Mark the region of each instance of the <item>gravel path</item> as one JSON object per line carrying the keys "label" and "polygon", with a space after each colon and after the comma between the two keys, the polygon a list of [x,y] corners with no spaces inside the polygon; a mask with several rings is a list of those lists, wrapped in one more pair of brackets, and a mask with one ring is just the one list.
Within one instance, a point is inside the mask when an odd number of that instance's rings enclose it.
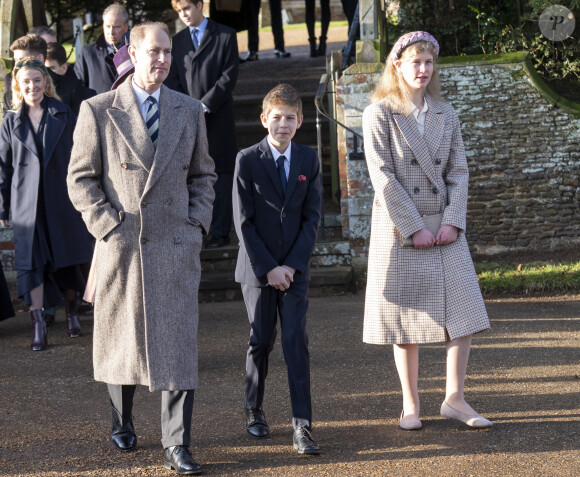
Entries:
{"label": "gravel path", "polygon": [[[200,388],[196,394],[192,450],[207,475],[224,476],[253,475],[302,475],[407,476],[412,475],[577,476],[580,463],[580,297],[487,300],[492,329],[475,337],[466,392],[472,405],[496,424],[489,430],[475,430],[439,417],[438,411],[444,392],[444,348],[441,343],[422,347],[420,384],[424,429],[413,433],[397,429],[402,400],[390,348],[361,343],[364,295],[312,299],[309,320],[315,433],[324,453],[318,457],[300,457],[292,450],[289,399],[279,339],[272,357],[264,407],[273,433],[266,441],[250,440],[243,427],[243,394],[244,360],[248,331],[243,302],[208,303],[200,305]],[[28,350],[31,329],[25,313],[0,324],[0,476],[164,476],[175,475],[163,469],[159,422],[160,395],[139,387],[135,400],[135,421],[140,447],[135,453],[120,454],[109,445],[110,412],[105,385],[92,380],[91,349],[91,315],[81,318],[86,336],[73,340],[66,337],[62,311],[49,333],[50,350],[34,353]]]}

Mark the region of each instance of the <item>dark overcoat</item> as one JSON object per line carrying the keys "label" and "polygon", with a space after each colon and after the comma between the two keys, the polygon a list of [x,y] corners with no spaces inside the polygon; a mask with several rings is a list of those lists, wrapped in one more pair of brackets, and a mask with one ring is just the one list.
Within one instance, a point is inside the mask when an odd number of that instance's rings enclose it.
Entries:
{"label": "dark overcoat", "polygon": [[95,380],[113,384],[138,384],[149,386],[150,390],[187,390],[196,388],[198,383],[197,361],[198,289],[201,275],[200,254],[203,230],[207,231],[211,223],[215,176],[213,162],[209,156],[201,102],[162,86],[159,99],[159,137],[156,149],[151,142],[133,89],[131,75],[118,89],[83,101],[76,129],[68,180],[69,192],[74,205],[81,212],[89,230],[96,239],[93,361]]}
{"label": "dark overcoat", "polygon": [[112,59],[113,55],[109,52],[103,35],[101,34],[95,42],[85,45],[77,56],[74,68],[75,74],[85,87],[94,90],[98,94],[109,91],[118,75]]}
{"label": "dark overcoat", "polygon": [[92,240],[80,215],[73,207],[67,191],[66,179],[72,146],[72,140],[75,123],[75,116],[69,107],[53,98],[47,97],[47,112],[43,138],[43,170],[41,175],[41,165],[32,130],[23,110],[7,112],[2,123],[0,135],[0,219],[8,220],[10,212],[13,226],[15,247],[15,269],[20,270],[30,270],[32,266],[32,254],[39,188],[41,177],[43,181],[43,197],[47,222],[47,230],[51,243],[54,266],[58,268],[90,262],[92,255]]}
{"label": "dark overcoat", "polygon": [[205,116],[210,154],[214,161],[217,173],[233,173],[236,155],[238,151],[236,140],[233,99],[232,94],[237,80],[239,63],[237,39],[235,30],[208,19],[208,26],[197,50],[193,51],[193,44],[189,28],[185,28],[172,38],[172,61],[170,73],[165,84],[175,90],[186,94],[201,101],[210,111]]}
{"label": "dark overcoat", "polygon": [[[369,173],[375,192],[369,253],[363,340],[375,344],[403,344],[445,341],[447,335],[453,339],[488,329],[489,322],[465,236],[469,176],[459,121],[451,105],[427,97],[428,106],[423,137],[419,133],[415,118],[390,108],[384,100],[368,106],[363,113],[364,146]],[[456,226],[460,232],[456,241],[450,244],[423,249],[402,246],[399,237],[408,238],[424,226],[422,215],[434,215],[443,213],[442,224]]]}

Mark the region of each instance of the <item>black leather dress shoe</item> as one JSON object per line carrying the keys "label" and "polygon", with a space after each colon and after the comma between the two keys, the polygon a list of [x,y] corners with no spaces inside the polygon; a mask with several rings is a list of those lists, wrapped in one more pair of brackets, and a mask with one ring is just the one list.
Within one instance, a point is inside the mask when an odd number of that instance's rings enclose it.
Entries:
{"label": "black leather dress shoe", "polygon": [[137,445],[137,440],[132,421],[128,421],[124,426],[117,418],[113,425],[112,435],[111,440],[114,447],[121,452],[129,452],[134,450]]}
{"label": "black leather dress shoe", "polygon": [[257,51],[249,50],[247,53],[239,57],[240,62],[254,61],[258,60],[258,53]]}
{"label": "black leather dress shoe", "polygon": [[230,240],[229,237],[213,237],[205,243],[205,248],[217,248],[226,246],[230,244]]}
{"label": "black leather dress shoe", "polygon": [[291,55],[290,51],[289,53],[288,51],[275,49],[274,52],[275,56],[279,58],[289,58]]}
{"label": "black leather dress shoe", "polygon": [[266,438],[269,434],[269,428],[267,423],[262,409],[246,408],[246,429],[249,435],[255,438]]}
{"label": "black leather dress shoe", "polygon": [[293,447],[297,450],[299,454],[316,455],[320,454],[320,449],[317,443],[313,440],[311,436],[311,432],[305,427],[300,427],[294,431],[293,438]]}
{"label": "black leather dress shoe", "polygon": [[180,446],[174,446],[164,449],[164,468],[171,470],[175,470],[177,474],[184,475],[200,474],[202,470],[201,466],[195,462],[188,448],[185,446],[178,445]]}

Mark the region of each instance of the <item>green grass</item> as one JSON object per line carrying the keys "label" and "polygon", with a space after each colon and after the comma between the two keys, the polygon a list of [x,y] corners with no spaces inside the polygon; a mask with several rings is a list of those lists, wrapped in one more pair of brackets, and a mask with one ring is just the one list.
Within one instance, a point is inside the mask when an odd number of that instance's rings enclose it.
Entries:
{"label": "green grass", "polygon": [[535,262],[523,265],[508,265],[491,262],[480,262],[475,264],[482,292],[487,295],[510,294],[525,295],[539,293],[580,293],[580,262],[561,263]]}

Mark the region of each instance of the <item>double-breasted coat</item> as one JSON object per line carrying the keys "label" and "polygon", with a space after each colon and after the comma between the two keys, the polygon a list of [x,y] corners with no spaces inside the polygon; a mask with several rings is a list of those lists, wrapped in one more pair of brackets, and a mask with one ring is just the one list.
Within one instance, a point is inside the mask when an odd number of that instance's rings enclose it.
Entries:
{"label": "double-breasted coat", "polygon": [[210,154],[215,163],[216,173],[233,173],[237,151],[233,98],[232,94],[237,81],[239,64],[237,39],[235,30],[208,19],[207,28],[197,50],[194,49],[189,28],[185,28],[172,38],[172,61],[170,73],[165,83],[169,87],[199,100],[211,110],[205,116]]}
{"label": "double-breasted coat", "polygon": [[46,97],[46,117],[42,141],[42,151],[38,151],[34,137],[34,133],[23,109],[8,112],[2,123],[0,135],[0,219],[8,220],[11,212],[14,237],[15,255],[15,269],[24,271],[32,269],[34,239],[39,191],[42,190],[46,220],[47,231],[50,242],[54,268],[61,268],[90,262],[93,248],[92,240],[80,215],[73,206],[68,195],[66,180],[72,146],[72,140],[76,119],[70,108],[54,98]]}
{"label": "double-breasted coat", "polygon": [[118,89],[92,98],[83,103],[75,132],[68,182],[70,196],[96,240],[95,296],[93,362],[95,379],[112,384],[140,384],[149,386],[150,390],[189,390],[198,386],[197,360],[198,290],[201,272],[199,256],[202,242],[202,229],[207,232],[211,221],[215,179],[214,164],[208,153],[202,106],[200,102],[162,86],[159,101],[159,140],[155,149],[150,139],[129,77]]}
{"label": "double-breasted coat", "polygon": [[[369,173],[375,192],[373,204],[363,336],[364,342],[376,344],[402,344],[444,341],[447,333],[449,338],[454,339],[487,329],[489,322],[465,236],[468,189],[468,171],[458,118],[450,104],[436,101],[427,96],[428,107],[423,137],[419,132],[415,118],[390,109],[384,100],[368,106],[363,113],[364,144]],[[460,231],[457,240],[451,244],[424,249],[402,246],[399,235],[406,239],[424,226],[422,215],[433,215],[443,213],[442,225],[455,225]]]}

